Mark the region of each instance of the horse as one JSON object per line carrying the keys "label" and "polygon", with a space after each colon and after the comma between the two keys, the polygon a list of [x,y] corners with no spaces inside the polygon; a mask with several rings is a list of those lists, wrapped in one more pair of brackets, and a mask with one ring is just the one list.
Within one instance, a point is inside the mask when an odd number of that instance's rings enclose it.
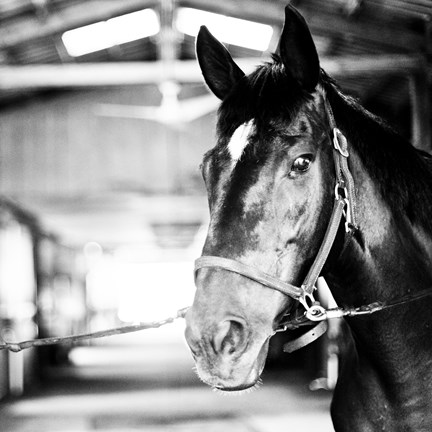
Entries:
{"label": "horse", "polygon": [[321,68],[316,48],[306,22],[294,7],[286,6],[284,24],[276,55],[247,75],[236,64],[225,47],[204,27],[200,29],[196,43],[197,58],[207,87],[221,100],[216,125],[217,144],[204,155],[201,169],[207,191],[210,215],[208,233],[195,272],[196,294],[186,317],[185,337],[195,361],[197,373],[203,382],[222,392],[243,392],[258,385],[265,363],[270,339],[285,322],[301,317],[321,324],[331,317],[315,298],[315,282],[318,275],[325,278],[350,330],[353,345],[343,361],[331,404],[331,416],[336,431],[432,431],[432,161],[427,154],[416,149],[384,121],[365,109],[355,98],[344,94],[335,81]]}

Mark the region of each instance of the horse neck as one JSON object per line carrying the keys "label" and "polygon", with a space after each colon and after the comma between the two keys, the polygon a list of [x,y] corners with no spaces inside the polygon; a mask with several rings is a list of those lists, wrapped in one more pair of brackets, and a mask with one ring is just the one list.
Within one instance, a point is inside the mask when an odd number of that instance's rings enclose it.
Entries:
{"label": "horse neck", "polygon": [[[359,156],[351,148],[350,157],[350,165],[357,192],[356,201],[357,220],[361,234],[362,242],[352,240],[326,277],[338,304],[342,306],[359,306],[378,301],[389,302],[397,300],[410,293],[432,288],[432,238],[421,227],[413,225],[405,214],[394,212],[382,196],[378,186],[365,169]],[[401,332],[401,316],[404,323],[411,326],[407,331],[418,331],[419,341],[422,334],[430,340],[432,335],[431,297],[419,300],[362,318],[352,318],[349,323],[359,340],[363,341],[363,346],[367,349],[381,350],[380,357],[388,345],[390,357],[394,354],[390,352],[397,339],[406,337],[406,333]],[[389,339],[389,332],[394,332]]]}
{"label": "horse neck", "polygon": [[[356,190],[355,204],[357,223],[361,234],[350,243],[339,259],[339,263],[333,267],[333,276],[343,288],[336,290],[335,294],[344,303],[359,305],[368,302],[393,300],[399,296],[432,287],[432,226],[430,219],[432,209],[430,193],[423,193],[432,180],[432,176],[424,166],[420,169],[419,157],[412,148],[371,114],[342,96],[336,89],[329,87],[330,102],[336,115],[336,124],[344,130],[348,140],[349,164]],[[403,208],[407,203],[397,198],[410,196],[410,203],[415,203],[409,211]],[[382,180],[378,180],[384,164],[388,164],[387,172],[382,175]],[[408,211],[416,214],[415,222],[407,216]],[[416,186],[410,188],[405,187],[408,183]],[[424,181],[415,182],[417,176]],[[386,189],[382,185],[392,182]],[[371,158],[382,163],[372,163]],[[396,186],[401,177],[401,187]],[[423,180],[426,169],[428,178]],[[426,219],[429,227],[424,226]]]}
{"label": "horse neck", "polygon": [[[361,425],[370,424],[373,431],[380,422],[389,430],[403,430],[430,431],[432,426],[432,399],[428,396],[432,391],[432,362],[430,354],[432,350],[432,295],[370,315],[348,318],[347,322],[354,337],[350,352],[344,358],[344,363],[334,396],[333,411],[335,418],[339,418],[341,424],[349,424],[348,417],[353,421],[348,427],[335,430],[365,431]],[[367,174],[359,158],[351,151],[353,176],[356,184],[358,225],[363,238],[361,242],[352,239],[329,273],[325,276],[337,303],[341,306],[359,306],[378,301],[390,302],[401,298],[406,294],[432,288],[432,239],[421,229],[411,224],[408,218],[401,214],[394,214],[379,193],[377,186]]]}

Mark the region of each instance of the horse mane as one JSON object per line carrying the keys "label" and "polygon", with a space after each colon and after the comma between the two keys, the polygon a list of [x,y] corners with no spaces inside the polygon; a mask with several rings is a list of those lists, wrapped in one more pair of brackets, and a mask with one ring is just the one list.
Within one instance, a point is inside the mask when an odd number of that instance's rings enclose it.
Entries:
{"label": "horse mane", "polygon": [[243,77],[234,87],[229,95],[225,98],[220,107],[218,118],[218,133],[231,135],[237,127],[253,118],[258,121],[274,120],[276,119],[290,121],[299,111],[306,101],[312,100],[311,95],[304,91],[285,74],[284,66],[277,55],[273,55],[273,61],[265,63],[259,66],[250,74]]}
{"label": "horse mane", "polygon": [[[332,107],[337,125],[346,135],[350,143],[357,151],[368,173],[378,186],[382,196],[395,215],[405,214],[413,224],[419,224],[432,234],[432,157],[426,153],[414,148],[410,143],[382,120],[365,109],[353,98],[344,94],[333,80],[321,69],[320,84],[324,89]],[[273,55],[273,61],[263,64],[250,74],[243,77],[236,85],[222,103],[219,112],[217,129],[219,137],[230,136],[239,125],[253,118],[258,122],[268,123],[289,122],[302,110],[307,110],[307,116],[315,115],[319,109],[310,94],[301,89],[299,85],[288,77],[281,60],[277,55]],[[222,140],[215,150],[223,155],[225,144]]]}
{"label": "horse mane", "polygon": [[337,125],[346,135],[350,143],[357,151],[368,173],[378,186],[382,196],[395,215],[405,214],[411,223],[420,225],[431,234],[432,232],[432,156],[425,152],[417,149],[391,127],[382,119],[369,112],[357,102],[354,98],[344,95],[333,80],[322,71],[321,76],[321,84],[325,90],[329,101],[332,107]]}

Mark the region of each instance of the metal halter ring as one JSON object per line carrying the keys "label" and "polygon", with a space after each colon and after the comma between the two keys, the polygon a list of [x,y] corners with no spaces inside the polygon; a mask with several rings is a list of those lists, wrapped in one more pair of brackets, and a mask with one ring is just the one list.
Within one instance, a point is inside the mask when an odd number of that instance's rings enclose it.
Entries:
{"label": "metal halter ring", "polygon": [[307,292],[302,285],[303,292],[302,295],[298,300],[299,302],[305,309],[307,312],[316,302],[316,301],[312,293]]}

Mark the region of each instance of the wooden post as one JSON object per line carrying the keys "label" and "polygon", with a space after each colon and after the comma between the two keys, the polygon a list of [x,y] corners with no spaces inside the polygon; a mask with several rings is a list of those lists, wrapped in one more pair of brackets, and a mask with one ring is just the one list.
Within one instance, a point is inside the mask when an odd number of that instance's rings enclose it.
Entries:
{"label": "wooden post", "polygon": [[432,54],[432,20],[429,14],[424,20],[424,42],[425,50],[424,55],[425,61],[422,67],[418,71],[414,71],[410,76],[409,82],[409,86],[411,106],[411,139],[414,146],[428,152],[432,152],[431,115],[431,84],[428,72]]}
{"label": "wooden post", "polygon": [[412,143],[415,147],[429,152],[432,150],[431,133],[431,118],[430,95],[430,87],[427,72],[423,72],[415,73],[410,76],[409,81],[411,108],[411,139]]}

